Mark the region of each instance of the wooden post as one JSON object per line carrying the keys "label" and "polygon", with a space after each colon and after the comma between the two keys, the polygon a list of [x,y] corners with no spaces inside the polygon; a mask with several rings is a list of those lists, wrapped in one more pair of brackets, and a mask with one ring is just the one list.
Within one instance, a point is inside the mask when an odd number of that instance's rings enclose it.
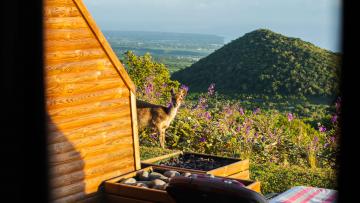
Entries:
{"label": "wooden post", "polygon": [[135,164],[136,170],[139,170],[141,168],[140,159],[140,155],[139,138],[138,133],[137,116],[136,101],[136,97],[134,93],[131,91],[130,90],[131,112],[132,124],[133,136],[134,148],[134,152]]}

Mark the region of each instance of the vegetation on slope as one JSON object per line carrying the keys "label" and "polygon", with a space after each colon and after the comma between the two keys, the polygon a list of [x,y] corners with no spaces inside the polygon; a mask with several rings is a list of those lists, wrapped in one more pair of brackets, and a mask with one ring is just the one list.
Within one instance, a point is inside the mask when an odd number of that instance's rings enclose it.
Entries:
{"label": "vegetation on slope", "polygon": [[[336,188],[336,157],[338,150],[337,141],[339,137],[340,99],[331,105],[330,111],[326,111],[325,116],[321,116],[322,121],[313,125],[308,124],[305,119],[290,111],[286,112],[280,112],[275,109],[254,108],[252,104],[248,104],[244,101],[221,98],[215,90],[215,84],[211,84],[206,92],[199,94],[196,100],[187,100],[184,105],[180,108],[176,117],[166,132],[166,148],[172,150],[180,150],[198,152],[239,158],[244,159],[248,157],[251,161],[251,177],[262,182],[263,193],[284,191],[295,185],[307,185],[317,187]],[[168,87],[178,87],[179,83],[170,79],[169,72],[164,65],[153,61],[150,55],[137,56],[128,51],[126,65],[130,76],[138,87],[137,96],[151,102],[162,104],[169,100]],[[162,154],[160,151],[147,150],[160,145],[158,137],[143,130],[140,134],[141,153],[143,157],[149,158],[155,154]]]}
{"label": "vegetation on slope", "polygon": [[219,93],[251,93],[273,95],[295,95],[323,97],[334,96],[338,94],[339,74],[340,70],[339,55],[315,46],[308,42],[303,41],[298,38],[292,38],[281,35],[265,29],[260,29],[249,33],[231,42],[189,67],[174,73],[172,78],[188,85],[192,92],[201,92],[206,90],[210,83],[216,83]]}

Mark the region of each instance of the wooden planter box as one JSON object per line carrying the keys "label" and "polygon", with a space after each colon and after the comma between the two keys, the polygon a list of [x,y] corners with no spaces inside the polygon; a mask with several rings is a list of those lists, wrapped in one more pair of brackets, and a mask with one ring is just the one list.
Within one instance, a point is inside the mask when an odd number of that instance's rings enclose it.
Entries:
{"label": "wooden planter box", "polygon": [[190,168],[186,168],[186,170],[199,173],[203,173],[212,174],[216,176],[235,178],[246,180],[250,179],[249,166],[249,159],[242,160],[234,158],[228,158],[224,157],[205,154],[196,153],[184,152],[179,151],[174,153],[153,158],[147,160],[141,161],[141,167],[154,166],[160,166],[164,168],[172,169],[177,170],[183,169],[183,168],[171,166],[167,166],[163,164],[160,165],[159,163],[170,159],[171,158],[182,156],[184,157],[193,156],[214,159],[212,160],[226,161],[231,164],[224,165],[218,168],[215,168],[207,171]]}
{"label": "wooden planter box", "polygon": [[[116,203],[120,202],[133,203],[158,202],[165,203],[175,203],[174,199],[164,190],[160,190],[148,188],[144,188],[140,187],[123,184],[120,183],[122,180],[130,178],[135,177],[137,171],[135,171],[130,173],[108,180],[104,182],[104,189],[105,193],[104,197],[106,202],[111,203]],[[246,180],[241,180],[242,183],[245,184],[246,188],[253,190],[260,193],[260,183],[256,181]],[[170,168],[158,166],[149,166],[140,170],[160,172],[161,173],[169,169]],[[181,169],[177,169],[177,171],[182,173],[185,172],[190,172],[193,174],[204,174],[204,172],[200,172],[198,173],[193,170]]]}

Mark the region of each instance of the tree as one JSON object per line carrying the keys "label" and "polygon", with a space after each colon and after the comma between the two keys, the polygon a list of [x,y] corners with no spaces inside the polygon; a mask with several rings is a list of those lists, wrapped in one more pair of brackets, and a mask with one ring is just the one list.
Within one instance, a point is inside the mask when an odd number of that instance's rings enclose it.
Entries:
{"label": "tree", "polygon": [[126,51],[124,59],[125,65],[128,72],[137,89],[137,98],[148,101],[153,103],[165,105],[169,101],[171,96],[170,91],[173,87],[176,91],[181,83],[170,79],[170,73],[164,64],[159,63],[153,60],[152,56],[147,52],[144,56],[139,56],[135,55],[132,51]]}

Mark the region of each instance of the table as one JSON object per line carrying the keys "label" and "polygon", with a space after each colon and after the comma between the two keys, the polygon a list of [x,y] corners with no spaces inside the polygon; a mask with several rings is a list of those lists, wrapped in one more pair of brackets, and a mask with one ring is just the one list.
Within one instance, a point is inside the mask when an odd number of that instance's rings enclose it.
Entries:
{"label": "table", "polygon": [[337,198],[337,192],[336,190],[320,188],[312,187],[301,186],[297,186],[288,190],[269,200],[269,203],[332,203],[336,202]]}

